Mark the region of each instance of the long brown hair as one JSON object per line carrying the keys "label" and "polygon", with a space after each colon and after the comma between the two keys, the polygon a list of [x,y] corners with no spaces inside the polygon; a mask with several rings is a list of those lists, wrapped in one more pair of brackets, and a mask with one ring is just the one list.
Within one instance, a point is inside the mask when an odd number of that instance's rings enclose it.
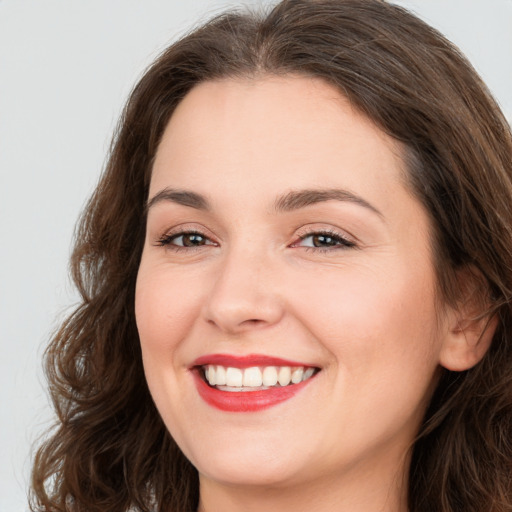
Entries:
{"label": "long brown hair", "polygon": [[448,40],[405,10],[379,0],[284,0],[267,14],[229,13],[216,18],[169,47],[145,74],[130,96],[116,134],[106,170],[80,221],[70,268],[83,301],[55,335],[46,353],[46,371],[58,420],[55,430],[35,455],[32,489],[32,510],[51,511],[123,512],[129,509],[180,512],[195,511],[198,501],[198,474],[170,437],[152,401],[144,377],[134,313],[134,291],[145,231],[145,205],[153,160],[164,128],[178,103],[196,84],[207,80],[275,74],[300,74],[320,78],[335,86],[353,105],[405,147],[409,186],[430,214],[433,230],[433,247],[441,298],[453,302],[457,299],[456,271],[467,266],[482,276],[491,306],[486,313],[496,315],[500,322],[489,351],[478,365],[463,373],[444,370],[413,449],[408,497],[410,512],[512,512],[512,138],[509,125],[476,72]]}

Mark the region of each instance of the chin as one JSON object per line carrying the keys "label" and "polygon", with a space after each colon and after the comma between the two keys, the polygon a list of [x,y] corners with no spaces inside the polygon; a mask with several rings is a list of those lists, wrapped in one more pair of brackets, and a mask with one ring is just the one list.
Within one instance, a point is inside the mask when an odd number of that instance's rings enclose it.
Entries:
{"label": "chin", "polygon": [[289,468],[283,468],[281,463],[264,467],[259,463],[248,464],[243,460],[230,463],[208,463],[197,465],[196,466],[201,476],[225,485],[243,487],[285,487],[291,484],[295,481],[297,474]]}
{"label": "chin", "polygon": [[245,486],[252,486],[281,487],[301,479],[300,475],[304,475],[308,467],[307,460],[301,460],[297,450],[276,450],[265,446],[260,443],[255,443],[250,447],[246,446],[238,449],[234,446],[226,450],[203,452],[197,456],[191,455],[190,460],[202,476],[214,481],[228,485]]}

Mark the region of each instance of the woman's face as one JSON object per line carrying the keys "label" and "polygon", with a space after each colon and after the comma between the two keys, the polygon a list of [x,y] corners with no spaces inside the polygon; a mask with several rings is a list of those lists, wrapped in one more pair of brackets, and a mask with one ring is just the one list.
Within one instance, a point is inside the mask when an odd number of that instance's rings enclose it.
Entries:
{"label": "woman's face", "polygon": [[405,453],[417,431],[437,373],[440,352],[448,334],[441,308],[436,302],[435,281],[429,237],[429,222],[423,208],[406,188],[400,146],[359,113],[332,87],[316,79],[294,77],[268,78],[203,83],[191,91],[179,105],[165,131],[155,159],[150,189],[146,239],[136,288],[136,314],[147,381],[158,410],[176,442],[200,472],[201,480],[226,484],[289,485],[336,476],[395,474],[406,466]]}

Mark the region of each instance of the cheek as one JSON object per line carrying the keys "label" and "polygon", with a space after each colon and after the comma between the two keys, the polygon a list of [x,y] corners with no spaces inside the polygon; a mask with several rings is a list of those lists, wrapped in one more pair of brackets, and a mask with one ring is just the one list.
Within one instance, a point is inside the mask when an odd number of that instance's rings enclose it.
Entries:
{"label": "cheek", "polygon": [[355,446],[363,446],[369,438],[377,440],[405,432],[412,438],[421,422],[427,404],[435,385],[435,377],[438,366],[438,346],[436,313],[431,280],[418,274],[414,280],[402,278],[398,274],[391,278],[375,272],[358,272],[353,277],[346,274],[319,287],[317,282],[315,297],[301,305],[302,311],[307,311],[310,322],[307,327],[331,354],[333,363],[327,370],[331,374],[333,383],[332,397],[338,397],[339,407],[333,407],[328,423],[340,425],[346,429],[342,435],[350,436]]}
{"label": "cheek", "polygon": [[[434,303],[434,283],[427,273],[404,268],[399,272],[390,272],[388,268],[353,266],[326,274],[303,273],[299,291],[295,295],[297,302],[301,304],[304,311],[311,310],[310,317],[314,324],[335,336],[349,327],[354,328],[362,336],[372,338],[374,333],[391,329],[405,333],[418,330],[423,332],[427,324],[435,326],[436,314]],[[314,320],[322,318],[320,322]]]}
{"label": "cheek", "polygon": [[307,323],[307,327],[331,353],[336,363],[337,375],[347,379],[345,385],[365,388],[376,385],[383,390],[383,383],[417,383],[417,387],[428,388],[437,367],[441,337],[438,331],[433,278],[429,272],[403,265],[392,272],[387,268],[366,267],[352,268],[343,271],[330,273],[329,280],[319,276],[315,279],[305,278],[302,282],[301,292],[296,294],[297,310],[304,312],[296,314]]}
{"label": "cheek", "polygon": [[180,439],[183,435],[180,431],[180,418],[186,414],[180,391],[180,381],[187,372],[179,353],[183,346],[183,342],[189,334],[200,309],[200,300],[198,300],[198,288],[191,285],[190,280],[180,279],[177,272],[170,273],[164,266],[146,266],[143,260],[138,274],[135,297],[135,312],[141,347],[145,377],[155,404],[168,428]]}
{"label": "cheek", "polygon": [[146,269],[142,263],[138,276],[135,297],[135,308],[136,320],[143,352],[147,355],[162,352],[168,355],[165,359],[169,359],[169,355],[187,335],[199,313],[201,305],[200,295],[200,288],[194,285],[194,280],[179,279],[179,273],[166,272],[165,269]]}

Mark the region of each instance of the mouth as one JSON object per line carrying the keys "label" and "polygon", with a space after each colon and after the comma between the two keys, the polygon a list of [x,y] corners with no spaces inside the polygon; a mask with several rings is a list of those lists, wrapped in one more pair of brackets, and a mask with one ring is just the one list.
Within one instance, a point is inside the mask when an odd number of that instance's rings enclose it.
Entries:
{"label": "mouth", "polygon": [[201,357],[197,360],[192,368],[199,394],[208,404],[220,410],[232,412],[251,412],[261,410],[278,404],[293,397],[314,379],[320,368],[295,362],[264,356],[246,356],[242,357],[219,355]]}
{"label": "mouth", "polygon": [[295,385],[308,380],[319,370],[313,367],[271,366],[242,368],[217,365],[208,365],[200,367],[200,373],[209,386],[228,392],[249,392],[269,389],[275,387],[281,387]]}

